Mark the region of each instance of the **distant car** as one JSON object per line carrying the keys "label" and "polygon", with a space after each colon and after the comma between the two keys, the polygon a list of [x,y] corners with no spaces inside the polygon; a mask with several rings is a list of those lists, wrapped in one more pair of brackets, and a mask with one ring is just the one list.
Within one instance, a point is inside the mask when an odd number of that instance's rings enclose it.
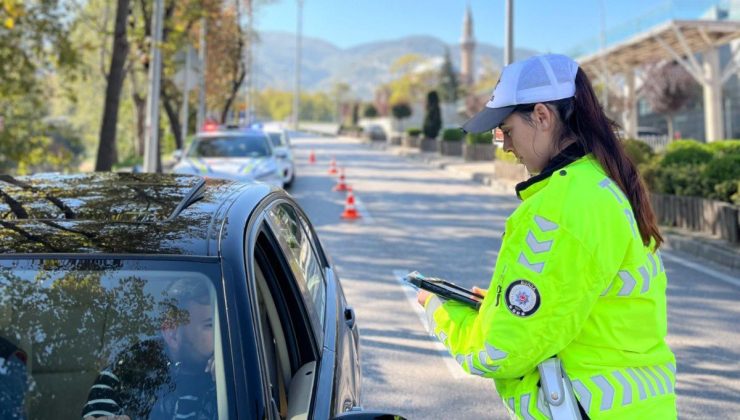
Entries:
{"label": "distant car", "polygon": [[360,376],[358,328],[352,308],[348,305],[335,271],[304,211],[282,190],[260,183],[242,183],[190,175],[97,173],[72,175],[0,176],[0,214],[0,353],[0,418],[79,419],[86,416],[102,418],[293,419],[371,419],[380,414],[360,411]]}
{"label": "distant car", "polygon": [[385,131],[382,126],[375,124],[364,126],[363,131],[363,136],[370,140],[386,140],[387,138]]}
{"label": "distant car", "polygon": [[182,155],[179,162],[174,166],[172,172],[180,174],[192,174],[243,181],[257,180],[275,186],[282,188],[284,183],[280,164],[267,135],[264,131],[251,129],[215,129],[211,131],[198,133],[193,141]]}
{"label": "distant car", "polygon": [[282,173],[283,177],[284,188],[289,188],[293,183],[295,176],[295,167],[292,150],[288,133],[286,130],[273,131],[267,128],[266,132],[270,139]]}

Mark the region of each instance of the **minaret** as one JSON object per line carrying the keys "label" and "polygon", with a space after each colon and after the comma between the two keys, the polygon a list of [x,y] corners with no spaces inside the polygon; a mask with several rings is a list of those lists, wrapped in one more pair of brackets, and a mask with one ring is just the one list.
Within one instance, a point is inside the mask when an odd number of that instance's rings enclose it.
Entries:
{"label": "minaret", "polygon": [[474,81],[474,57],[475,41],[473,33],[473,24],[472,15],[469,2],[468,3],[463,22],[463,34],[461,40],[461,82],[466,86],[472,85]]}

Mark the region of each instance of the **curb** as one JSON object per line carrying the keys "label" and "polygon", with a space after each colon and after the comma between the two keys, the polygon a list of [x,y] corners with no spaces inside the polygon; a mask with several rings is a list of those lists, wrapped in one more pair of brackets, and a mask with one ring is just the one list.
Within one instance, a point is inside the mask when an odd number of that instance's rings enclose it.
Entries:
{"label": "curb", "polygon": [[674,229],[663,227],[663,233],[665,241],[664,246],[666,250],[676,251],[702,259],[702,260],[716,264],[731,270],[740,272],[740,248],[725,244],[722,240],[707,238],[683,231],[679,232]]}

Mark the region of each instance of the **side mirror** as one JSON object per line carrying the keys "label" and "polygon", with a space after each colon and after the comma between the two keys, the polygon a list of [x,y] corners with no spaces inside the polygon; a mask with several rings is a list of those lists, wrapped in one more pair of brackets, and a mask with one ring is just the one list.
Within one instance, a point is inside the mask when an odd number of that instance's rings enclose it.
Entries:
{"label": "side mirror", "polygon": [[339,414],[332,419],[334,420],[407,420],[403,416],[374,411],[350,411]]}
{"label": "side mirror", "polygon": [[286,151],[282,150],[279,150],[275,152],[276,157],[280,159],[284,159],[287,158],[288,155]]}

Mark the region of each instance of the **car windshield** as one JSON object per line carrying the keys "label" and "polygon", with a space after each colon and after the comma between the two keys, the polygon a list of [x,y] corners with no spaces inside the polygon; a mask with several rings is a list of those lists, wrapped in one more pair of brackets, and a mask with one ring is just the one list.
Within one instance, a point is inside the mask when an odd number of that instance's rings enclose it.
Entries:
{"label": "car windshield", "polygon": [[271,141],[273,146],[276,147],[285,146],[284,142],[283,141],[282,134],[278,132],[269,132],[268,135]]}
{"label": "car windshield", "polygon": [[269,156],[272,152],[265,135],[256,135],[212,137],[196,139],[188,154],[189,157],[205,157],[203,158],[218,157],[248,158]]}
{"label": "car windshield", "polygon": [[219,316],[221,306],[214,283],[220,277],[217,264],[180,261],[112,260],[0,260],[0,418],[35,418],[78,419],[86,417],[127,416],[131,418],[195,418],[212,419],[228,417]]}

